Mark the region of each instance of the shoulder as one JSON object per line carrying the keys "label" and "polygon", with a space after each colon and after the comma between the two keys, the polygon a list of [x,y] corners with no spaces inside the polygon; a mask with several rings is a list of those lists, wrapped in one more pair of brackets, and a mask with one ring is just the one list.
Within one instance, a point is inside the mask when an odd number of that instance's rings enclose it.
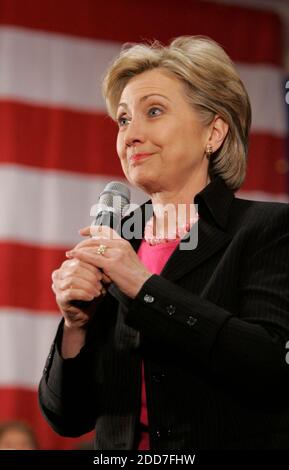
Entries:
{"label": "shoulder", "polygon": [[269,256],[270,264],[273,256],[280,261],[285,262],[288,270],[289,234],[289,205],[284,203],[254,201],[235,198],[232,203],[227,231],[232,238],[232,243],[245,250],[247,262],[251,262],[254,256],[260,252],[264,256]]}
{"label": "shoulder", "polygon": [[231,213],[232,217],[238,219],[242,222],[251,225],[257,226],[259,225],[269,227],[277,223],[289,227],[289,204],[278,202],[270,202],[256,201],[237,198],[234,198],[231,208]]}
{"label": "shoulder", "polygon": [[249,251],[262,246],[271,245],[285,245],[289,251],[289,205],[284,203],[256,201],[234,198],[231,207],[227,230],[230,235],[240,243],[245,245]]}

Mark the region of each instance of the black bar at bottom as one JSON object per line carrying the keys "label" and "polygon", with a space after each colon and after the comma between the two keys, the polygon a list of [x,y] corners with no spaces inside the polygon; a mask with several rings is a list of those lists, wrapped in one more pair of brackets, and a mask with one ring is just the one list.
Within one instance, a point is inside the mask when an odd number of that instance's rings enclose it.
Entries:
{"label": "black bar at bottom", "polygon": [[108,465],[117,468],[130,468],[155,465],[162,466],[179,466],[192,467],[198,469],[227,469],[234,470],[240,468],[244,469],[252,467],[259,468],[281,469],[288,460],[289,451],[197,451],[190,450],[185,452],[183,451],[166,452],[134,451],[129,452],[121,451],[88,451],[84,450],[60,451],[24,451],[2,450],[0,453],[0,468],[17,468],[24,466],[43,468],[51,468],[52,465],[63,465],[72,468],[95,468]]}

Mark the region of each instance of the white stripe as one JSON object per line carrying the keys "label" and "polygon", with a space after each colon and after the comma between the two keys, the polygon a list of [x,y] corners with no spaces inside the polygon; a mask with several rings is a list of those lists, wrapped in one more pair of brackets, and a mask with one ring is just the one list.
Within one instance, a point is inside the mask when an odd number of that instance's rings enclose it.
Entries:
{"label": "white stripe", "polygon": [[47,313],[43,312],[33,313],[23,310],[17,310],[6,308],[0,308],[0,386],[15,386],[35,389],[39,383],[47,356],[53,339],[55,335],[57,326],[60,320],[60,315]]}
{"label": "white stripe", "polygon": [[[13,165],[1,165],[0,170],[0,239],[7,239],[39,245],[51,245],[67,247],[73,245],[81,239],[77,232],[80,228],[91,224],[93,220],[90,215],[91,207],[97,203],[99,195],[108,181],[117,179],[113,177],[106,177],[86,176],[78,174],[55,171],[46,171]],[[131,188],[133,202],[138,204],[147,199],[138,189]]]}
{"label": "white stripe", "polygon": [[[121,44],[105,41],[84,39],[20,28],[1,26],[0,31],[0,97],[26,101],[37,104],[59,106],[91,112],[96,111],[101,112],[105,111],[104,103],[101,95],[101,81],[108,65],[119,52]],[[286,134],[285,103],[285,85],[282,86],[283,73],[279,68],[265,65],[237,64],[237,67],[250,95],[253,111],[253,131],[268,132],[282,136]]]}
{"label": "white stripe", "polygon": [[70,37],[62,35],[3,26],[0,29],[0,96],[49,105],[54,105],[72,108],[82,109],[86,111],[104,110],[104,104],[101,94],[101,82],[102,76],[109,63],[118,53],[120,49],[120,44]]}
{"label": "white stripe", "polygon": [[289,201],[289,195],[285,194],[276,194],[268,193],[261,191],[244,191],[240,190],[235,194],[239,197],[243,199],[247,199],[251,200],[260,201],[277,202],[288,203]]}
{"label": "white stripe", "polygon": [[287,135],[287,122],[285,98],[286,93],[285,86],[285,79],[284,72],[279,68],[267,65],[251,65],[238,63],[237,68],[247,90],[251,101],[252,109],[252,131],[257,132],[267,132],[279,136],[283,136]]}
{"label": "white stripe", "polygon": [[[29,244],[62,247],[70,247],[80,240],[78,233],[79,228],[89,225],[93,220],[90,214],[91,207],[97,202],[100,193],[108,181],[114,180],[115,178],[78,175],[71,173],[52,171],[45,171],[17,166],[0,166],[0,186],[1,190],[0,201],[0,239],[5,240],[18,241]],[[259,191],[239,191],[238,196],[247,199],[288,202],[288,196],[284,194],[270,194]],[[130,187],[132,194],[132,202],[140,204],[148,197],[135,188]]]}

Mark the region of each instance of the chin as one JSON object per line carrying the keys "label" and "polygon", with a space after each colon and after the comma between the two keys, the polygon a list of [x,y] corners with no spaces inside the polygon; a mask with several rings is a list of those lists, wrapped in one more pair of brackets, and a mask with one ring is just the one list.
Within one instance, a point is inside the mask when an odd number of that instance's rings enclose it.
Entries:
{"label": "chin", "polygon": [[158,181],[150,180],[146,179],[139,179],[141,180],[136,180],[132,181],[132,184],[137,187],[139,188],[149,195],[160,191],[160,186]]}

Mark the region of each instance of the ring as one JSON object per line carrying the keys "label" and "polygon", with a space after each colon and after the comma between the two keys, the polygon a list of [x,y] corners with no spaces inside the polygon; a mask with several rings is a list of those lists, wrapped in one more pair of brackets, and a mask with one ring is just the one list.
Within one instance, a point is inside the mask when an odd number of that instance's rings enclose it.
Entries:
{"label": "ring", "polygon": [[105,245],[100,245],[97,249],[97,254],[102,255],[104,254],[107,248],[107,246]]}

